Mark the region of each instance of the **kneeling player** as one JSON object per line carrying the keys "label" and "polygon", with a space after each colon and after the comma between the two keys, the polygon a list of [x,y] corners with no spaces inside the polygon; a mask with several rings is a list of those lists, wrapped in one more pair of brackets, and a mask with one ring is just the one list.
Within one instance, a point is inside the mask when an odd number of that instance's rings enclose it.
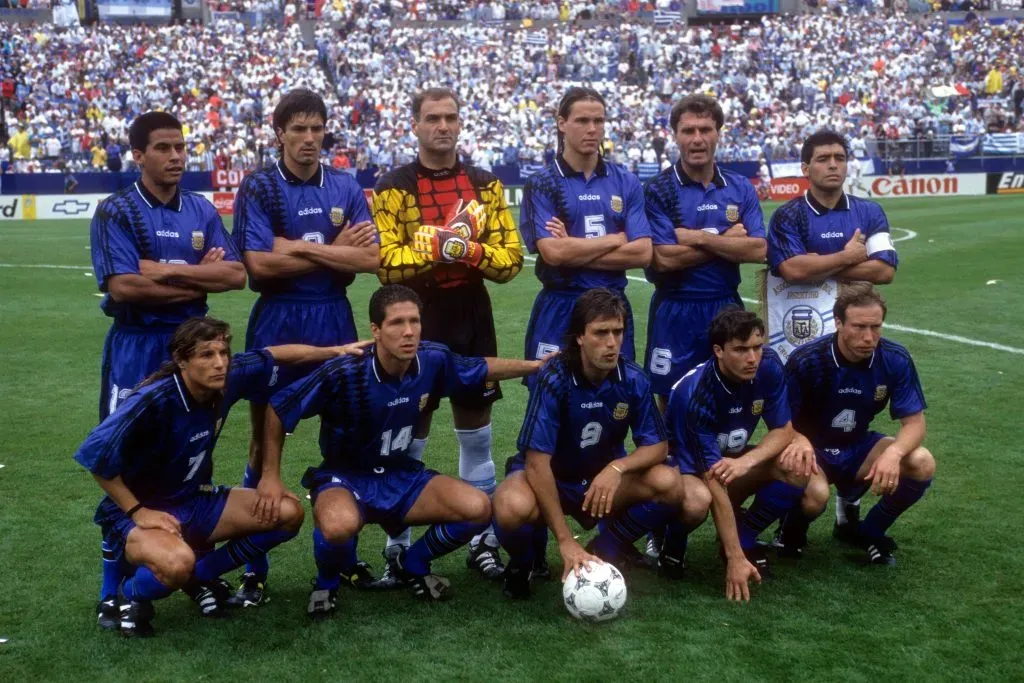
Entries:
{"label": "kneeling player", "polygon": [[[91,432],[74,457],[91,472],[106,493],[97,510],[94,521],[102,527],[106,543],[123,551],[126,562],[139,568],[119,587],[120,631],[129,636],[152,636],[152,602],[181,588],[197,602],[205,616],[217,615],[228,596],[226,584],[218,580],[223,573],[293,537],[301,526],[304,512],[294,495],[289,493],[272,519],[256,515],[263,502],[253,489],[212,486],[212,452],[232,404],[265,392],[276,383],[277,363],[319,362],[347,352],[360,353],[358,346],[319,348],[291,344],[230,356],[231,331],[226,323],[210,318],[191,318],[178,327],[169,343],[172,360],[149,378],[122,405]],[[220,541],[230,541],[209,553],[208,549]]]}
{"label": "kneeling player", "polygon": [[278,464],[285,430],[291,431],[301,419],[321,415],[320,445],[324,462],[308,470],[302,482],[310,489],[317,528],[314,534],[314,554],[318,570],[307,611],[313,617],[333,613],[342,573],[348,575],[356,562],[357,535],[366,523],[377,523],[391,535],[408,526],[432,525],[419,540],[389,560],[391,572],[410,585],[417,597],[435,601],[449,597],[449,581],[430,572],[431,561],[458,548],[488,527],[492,509],[487,494],[467,483],[425,468],[410,452],[414,431],[425,409],[437,398],[482,388],[485,382],[525,376],[537,371],[543,362],[459,357],[443,345],[420,341],[422,304],[417,294],[403,285],[389,285],[378,289],[370,299],[370,322],[375,344],[363,358],[331,361],[312,374],[276,394],[271,401],[264,441],[264,457]]}
{"label": "kneeling player", "polygon": [[[895,542],[885,534],[896,518],[924,496],[934,476],[935,462],[931,453],[921,445],[926,434],[924,394],[911,356],[903,346],[880,336],[887,309],[883,298],[870,283],[850,283],[842,288],[833,309],[837,331],[798,348],[787,362],[790,404],[797,436],[781,458],[803,468],[815,460],[843,500],[857,502],[869,490],[883,497],[861,522],[857,505],[842,505],[838,511],[834,536],[864,548],[871,564],[894,565]],[[793,511],[784,523],[778,543],[782,551],[796,556],[805,544],[808,525],[816,515]],[[868,429],[872,421],[890,403],[890,416],[902,424],[895,438]],[[827,487],[823,494],[805,503],[803,510],[813,507],[819,515],[827,503]]]}
{"label": "kneeling player", "polygon": [[[619,294],[609,289],[593,289],[581,295],[572,309],[565,351],[537,377],[519,438],[519,454],[508,462],[507,476],[494,495],[494,517],[499,539],[511,557],[505,573],[505,594],[513,598],[529,598],[537,524],[547,524],[555,535],[564,564],[563,576],[602,556],[611,559],[651,528],[681,514],[683,497],[675,471],[663,464],[667,451],[665,426],[655,405],[649,380],[638,365],[620,357],[627,311]],[[609,517],[611,523],[587,550],[578,544],[564,519],[568,513],[586,528],[592,528],[601,518]],[[623,445],[630,430],[637,448],[627,456]]]}
{"label": "kneeling player", "polygon": [[[733,307],[715,316],[708,333],[715,356],[697,367],[675,384],[670,394],[666,413],[672,453],[685,480],[700,476],[710,492],[712,513],[727,566],[726,598],[749,601],[749,580],[759,581],[769,568],[763,551],[757,543],[757,536],[799,502],[808,478],[785,470],[775,460],[792,439],[785,373],[781,361],[773,350],[765,348],[765,325],[754,313]],[[670,525],[658,563],[663,573],[676,574],[682,572],[688,529]],[[770,430],[758,445],[748,446],[748,440],[762,418]],[[739,508],[746,498],[757,493],[748,509]]]}

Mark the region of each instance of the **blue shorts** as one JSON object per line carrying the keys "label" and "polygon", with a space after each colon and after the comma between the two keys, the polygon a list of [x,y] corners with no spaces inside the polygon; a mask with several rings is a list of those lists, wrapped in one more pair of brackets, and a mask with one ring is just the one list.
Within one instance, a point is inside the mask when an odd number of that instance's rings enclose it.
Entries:
{"label": "blue shorts", "polygon": [[[569,323],[573,308],[582,291],[542,289],[537,295],[531,313],[525,339],[524,358],[528,360],[537,359],[548,353],[564,348]],[[620,292],[626,307],[626,320],[621,355],[631,361],[635,358],[633,315],[629,301],[625,294]],[[525,377],[522,383],[532,388],[536,375]]]}
{"label": "blue shorts", "polygon": [[[183,538],[190,547],[201,548],[209,546],[208,540],[217,526],[226,505],[231,488],[226,486],[213,486],[201,491],[188,500],[173,505],[163,506],[155,505],[151,508],[172,514],[180,522]],[[118,554],[123,551],[128,535],[137,525],[111,500],[105,497],[97,510],[94,520],[101,527],[104,539]]]}
{"label": "blue shorts", "polygon": [[[284,344],[304,344],[316,346],[333,346],[355,342],[358,337],[350,304],[346,297],[337,297],[326,299],[276,296],[271,298],[260,297],[252,308],[246,334],[246,351]],[[311,364],[280,366],[276,388],[284,387],[314,371],[320,364]]]}
{"label": "blue shorts", "polygon": [[[582,504],[590,482],[586,480],[572,482],[555,478],[556,485],[563,513],[572,517],[585,529],[589,530],[596,526],[598,520],[587,513],[583,512]],[[506,462],[505,474],[506,478],[510,475],[525,469],[525,460],[518,456],[512,456]]]}
{"label": "blue shorts", "polygon": [[313,506],[321,493],[333,488],[342,488],[351,492],[357,503],[364,523],[377,524],[390,534],[398,532],[407,527],[404,519],[426,486],[439,473],[427,468],[385,470],[379,473],[375,471],[334,470],[310,467],[302,478],[302,486],[309,489]]}
{"label": "blue shorts", "polygon": [[834,485],[841,496],[846,497],[847,492],[858,499],[870,484],[857,478],[857,473],[876,444],[887,435],[876,432],[868,432],[860,441],[855,444],[839,449],[823,449],[815,448],[818,463],[825,474],[830,484]]}
{"label": "blue shorts", "polygon": [[102,354],[99,411],[100,421],[106,418],[125,399],[132,389],[154,372],[166,361],[170,360],[169,343],[177,326],[136,327],[119,325],[116,321],[111,327],[106,337]]}
{"label": "blue shorts", "polygon": [[708,333],[711,322],[720,311],[731,305],[743,306],[738,294],[716,299],[686,300],[678,294],[666,293],[656,290],[651,299],[648,327],[646,354],[644,366],[651,378],[653,392],[666,397],[676,382],[692,369],[713,355]]}

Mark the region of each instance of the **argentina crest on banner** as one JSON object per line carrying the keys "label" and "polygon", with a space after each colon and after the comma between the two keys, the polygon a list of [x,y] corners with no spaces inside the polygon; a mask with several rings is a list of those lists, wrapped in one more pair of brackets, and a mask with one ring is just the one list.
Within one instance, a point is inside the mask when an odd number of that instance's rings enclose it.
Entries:
{"label": "argentina crest on banner", "polygon": [[821,336],[835,331],[833,308],[838,294],[838,281],[830,279],[817,283],[797,284],[788,282],[765,271],[765,285],[762,291],[768,329],[768,345],[778,353],[784,362],[795,349]]}

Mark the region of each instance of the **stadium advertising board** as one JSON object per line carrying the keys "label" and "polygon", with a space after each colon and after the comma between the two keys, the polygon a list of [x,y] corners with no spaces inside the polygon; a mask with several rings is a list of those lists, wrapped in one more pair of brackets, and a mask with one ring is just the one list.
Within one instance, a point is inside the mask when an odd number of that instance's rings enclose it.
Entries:
{"label": "stadium advertising board", "polygon": [[1004,172],[1002,173],[989,173],[987,179],[987,194],[1024,194],[1024,172]]}
{"label": "stadium advertising board", "polygon": [[212,185],[215,190],[225,191],[229,189],[237,189],[244,178],[249,172],[235,169],[228,170],[226,169],[219,169],[211,172]]}
{"label": "stadium advertising board", "polygon": [[233,215],[233,207],[235,196],[235,192],[214,192],[212,195],[212,201],[218,213],[222,216],[228,216]]}
{"label": "stadium advertising board", "polygon": [[22,210],[26,197],[32,196],[18,195],[5,195],[0,197],[0,220],[23,220]]}
{"label": "stadium advertising board", "polygon": [[787,177],[785,178],[772,178],[770,185],[770,199],[774,201],[787,201],[802,195],[809,187],[809,183],[807,179],[803,177]]}
{"label": "stadium advertising board", "polygon": [[941,175],[878,176],[869,178],[872,198],[905,198],[943,196],[973,196],[986,194],[986,174],[949,174]]}

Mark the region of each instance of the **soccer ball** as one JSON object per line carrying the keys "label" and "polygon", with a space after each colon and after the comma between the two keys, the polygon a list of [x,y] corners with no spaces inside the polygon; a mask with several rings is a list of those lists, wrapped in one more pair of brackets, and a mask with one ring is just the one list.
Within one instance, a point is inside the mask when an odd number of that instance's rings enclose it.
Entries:
{"label": "soccer ball", "polygon": [[571,571],[563,583],[563,595],[564,603],[570,614],[578,619],[589,622],[599,622],[613,619],[619,615],[626,601],[627,591],[623,576],[619,570],[609,563],[592,562],[589,571],[584,567],[578,577]]}

